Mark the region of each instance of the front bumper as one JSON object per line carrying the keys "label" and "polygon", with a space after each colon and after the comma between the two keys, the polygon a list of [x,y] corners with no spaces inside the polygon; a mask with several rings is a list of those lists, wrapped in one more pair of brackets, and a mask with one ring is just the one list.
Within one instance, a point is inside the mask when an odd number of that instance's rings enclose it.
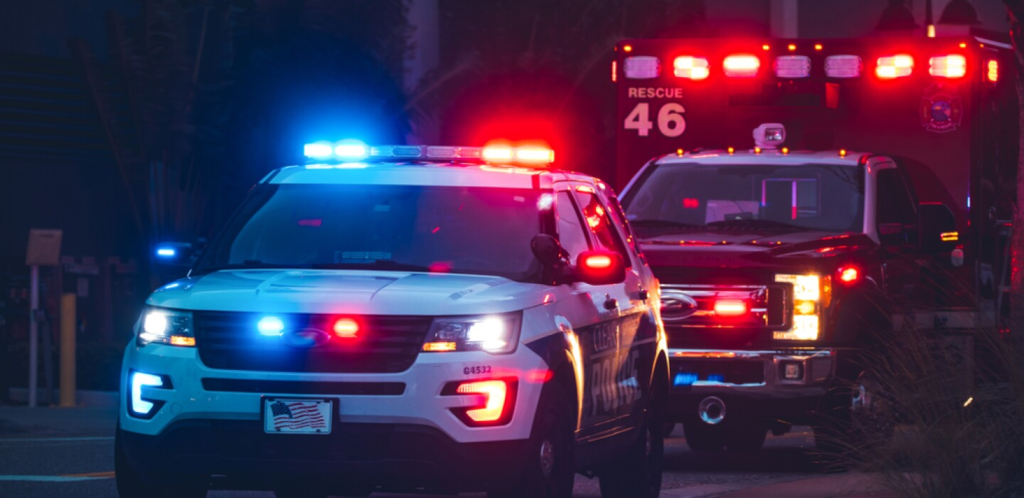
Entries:
{"label": "front bumper", "polygon": [[[383,374],[268,372],[213,369],[201,363],[195,348],[151,344],[140,348],[133,343],[127,347],[122,368],[119,425],[124,432],[157,437],[176,424],[195,421],[202,423],[232,422],[262,424],[261,411],[263,397],[330,399],[335,406],[332,426],[343,427],[349,424],[386,424],[423,427],[437,431],[456,443],[471,443],[525,440],[529,438],[543,383],[530,381],[529,372],[547,369],[546,363],[528,347],[521,347],[510,355],[491,355],[481,352],[421,353],[413,366],[403,372]],[[478,380],[486,378],[518,378],[513,414],[509,424],[492,427],[469,427],[454,414],[453,408],[477,406],[483,401],[480,396],[450,396],[440,394],[445,385],[454,381]],[[131,386],[127,385],[130,370],[166,377],[170,381],[171,389],[146,386],[141,387],[142,398],[156,403],[158,407],[152,418],[144,419],[128,414],[127,404]]]}
{"label": "front bumper", "polygon": [[832,349],[784,349],[763,351],[670,349],[671,384],[669,413],[673,418],[681,420],[697,415],[697,408],[701,400],[709,396],[718,396],[731,406],[741,405],[742,409],[738,411],[751,416],[767,418],[798,418],[816,409],[820,399],[832,385],[836,377],[837,351]]}
{"label": "front bumper", "polygon": [[441,493],[509,488],[523,473],[528,451],[528,440],[469,443],[458,443],[436,428],[421,425],[352,423],[339,424],[326,436],[285,436],[265,434],[260,421],[220,420],[183,420],[171,424],[157,436],[123,432],[119,434],[128,460],[135,469],[156,477],[171,470],[176,478],[195,476],[212,476],[213,486],[237,489],[273,489],[298,485],[327,490],[366,489],[383,486],[392,491],[424,490]]}

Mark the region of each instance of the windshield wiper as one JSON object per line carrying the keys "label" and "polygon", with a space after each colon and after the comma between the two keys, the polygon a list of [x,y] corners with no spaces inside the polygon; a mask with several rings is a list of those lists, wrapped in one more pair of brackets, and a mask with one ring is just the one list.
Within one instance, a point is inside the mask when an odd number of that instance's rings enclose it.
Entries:
{"label": "windshield wiper", "polygon": [[354,263],[336,263],[314,264],[310,267],[314,269],[357,269],[361,270],[370,269],[377,269],[395,271],[430,272],[429,267],[421,265],[416,265],[397,262],[393,260],[378,259],[378,260]]}
{"label": "windshield wiper", "polygon": [[761,219],[732,219],[707,223],[707,227],[749,227],[773,229],[794,230],[811,230],[811,228],[771,220]]}

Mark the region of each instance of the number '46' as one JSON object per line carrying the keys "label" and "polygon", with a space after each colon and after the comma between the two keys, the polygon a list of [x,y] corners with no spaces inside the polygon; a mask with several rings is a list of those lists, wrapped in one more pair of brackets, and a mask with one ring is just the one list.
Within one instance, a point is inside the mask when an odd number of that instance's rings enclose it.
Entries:
{"label": "number '46'", "polygon": [[[680,103],[668,103],[661,106],[657,117],[658,131],[664,136],[672,138],[682,135],[686,128],[686,123],[682,114],[686,111]],[[624,129],[631,130],[636,130],[639,136],[646,137],[654,126],[650,118],[650,104],[646,102],[637,103],[624,120]]]}

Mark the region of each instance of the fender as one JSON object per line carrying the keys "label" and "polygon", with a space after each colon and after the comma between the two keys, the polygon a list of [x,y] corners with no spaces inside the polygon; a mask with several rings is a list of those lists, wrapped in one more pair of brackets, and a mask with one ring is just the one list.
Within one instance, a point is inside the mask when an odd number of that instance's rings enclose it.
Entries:
{"label": "fender", "polygon": [[568,387],[570,392],[576,392],[575,414],[577,431],[580,426],[580,419],[583,401],[583,366],[579,359],[579,347],[572,329],[568,327],[567,323],[559,323],[562,333],[551,334],[533,341],[526,344],[529,349],[542,358],[554,374],[552,381],[571,383]]}

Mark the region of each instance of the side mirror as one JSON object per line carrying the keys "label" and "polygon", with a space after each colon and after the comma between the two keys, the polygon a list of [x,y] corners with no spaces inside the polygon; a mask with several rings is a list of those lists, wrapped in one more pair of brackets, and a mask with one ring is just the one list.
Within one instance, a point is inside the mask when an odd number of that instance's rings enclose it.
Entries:
{"label": "side mirror", "polygon": [[531,241],[531,249],[536,259],[546,266],[551,268],[555,268],[566,262],[566,252],[557,239],[548,234],[537,234]]}
{"label": "side mirror", "polygon": [[918,210],[918,240],[921,251],[928,253],[937,253],[952,250],[960,239],[957,230],[955,217],[951,210],[945,205],[940,203],[920,203]]}
{"label": "side mirror", "polygon": [[608,251],[584,251],[578,257],[574,272],[576,280],[592,285],[606,285],[622,283],[625,279],[625,264],[621,255],[617,253]]}
{"label": "side mirror", "polygon": [[190,243],[176,242],[167,242],[156,245],[155,256],[157,264],[171,266],[183,266],[189,263],[193,255],[193,247]]}

